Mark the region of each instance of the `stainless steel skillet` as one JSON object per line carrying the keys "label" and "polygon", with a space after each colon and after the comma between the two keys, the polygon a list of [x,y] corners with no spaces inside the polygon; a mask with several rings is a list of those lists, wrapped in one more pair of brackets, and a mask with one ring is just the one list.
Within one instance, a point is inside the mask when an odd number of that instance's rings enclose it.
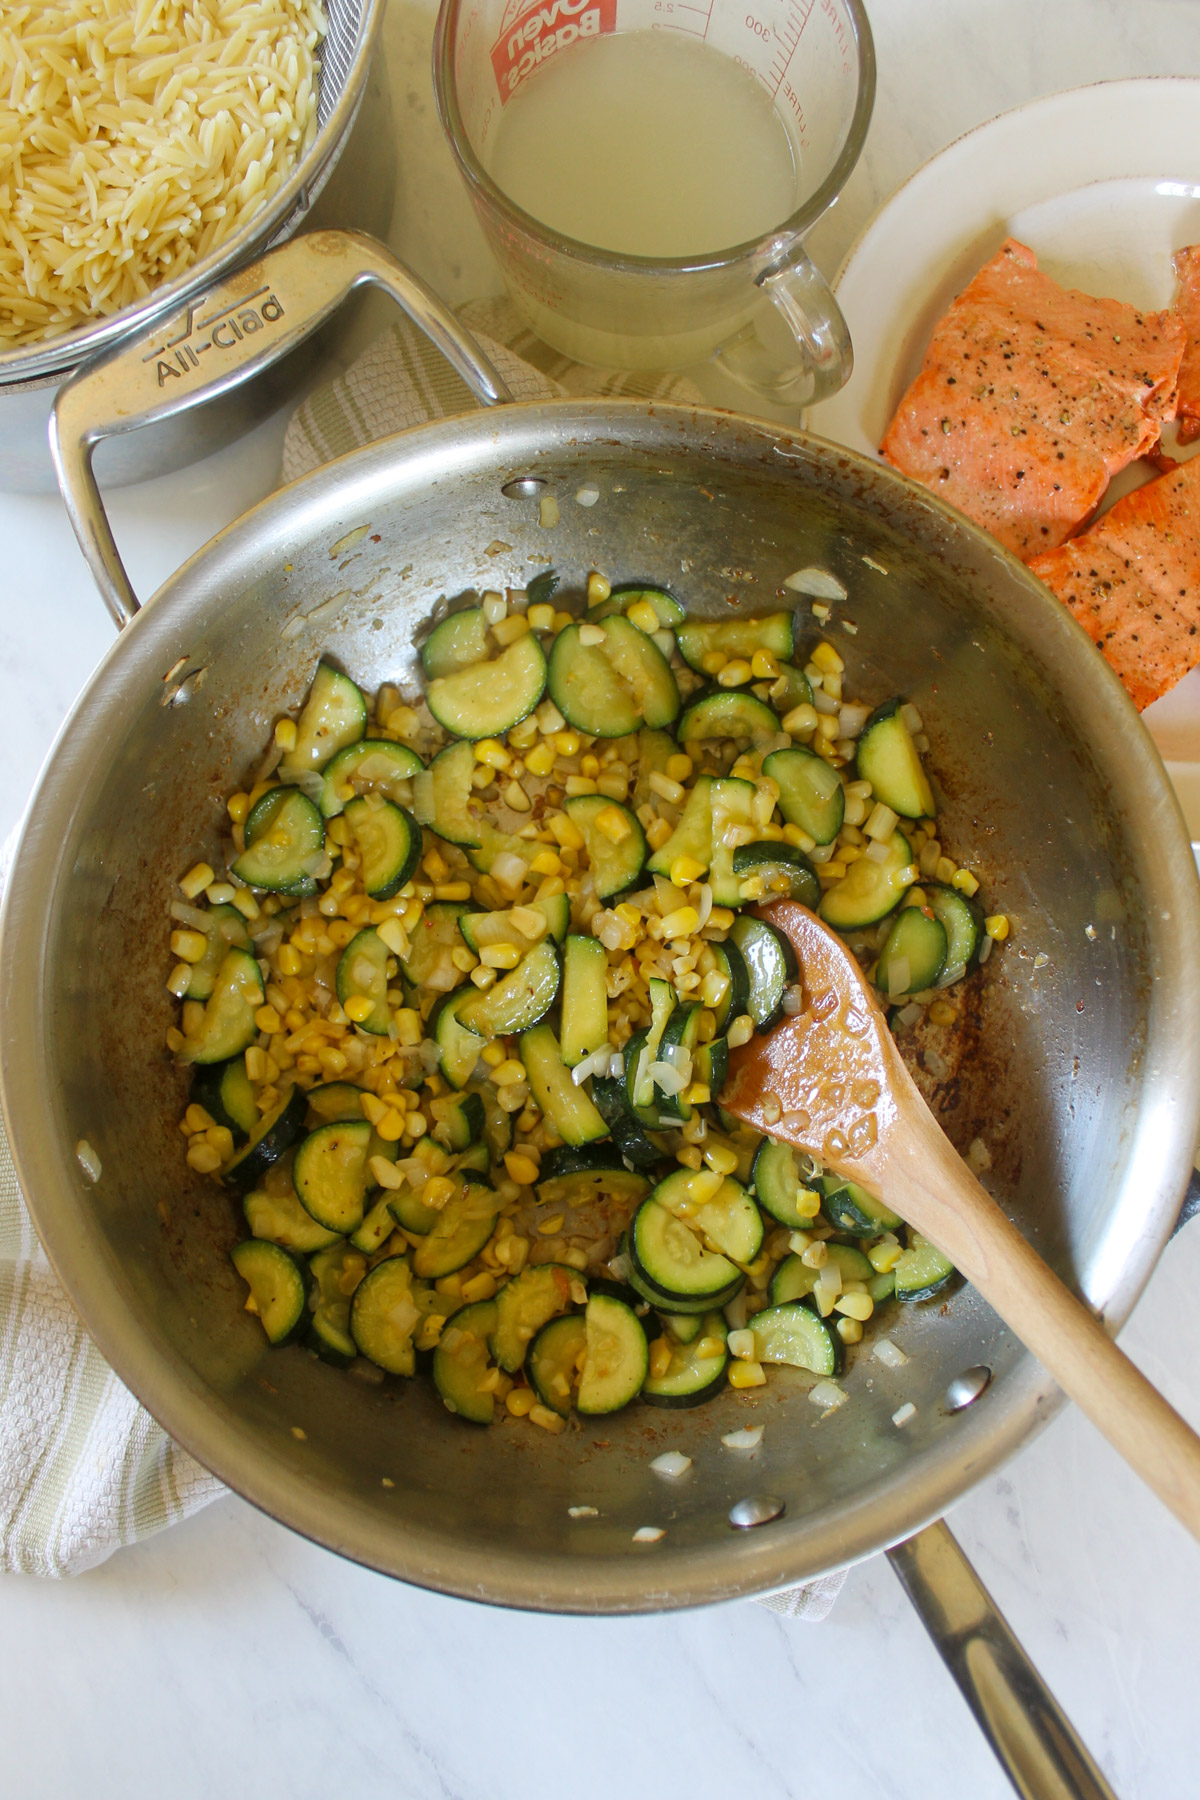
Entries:
{"label": "stainless steel skillet", "polygon": [[[366,683],[413,680],[412,634],[443,592],[524,583],[549,561],[573,581],[591,565],[676,586],[702,614],[775,605],[786,574],[817,562],[844,579],[857,684],[866,695],[909,691],[928,721],[949,841],[972,851],[995,902],[1018,921],[1015,944],[988,966],[939,1085],[938,1109],[957,1143],[988,1145],[993,1189],[1040,1248],[1117,1327],[1133,1304],[1170,1230],[1191,1164],[1200,1091],[1196,957],[1200,911],[1188,840],[1160,763],[1116,681],[1064,613],[1017,563],[923,492],[857,456],[735,416],[630,402],[503,405],[370,446],[274,496],[223,532],[166,584],[118,639],[72,714],[42,776],[14,867],[0,948],[0,1037],[6,1113],[22,1183],[54,1265],[104,1354],[174,1436],[254,1503],[318,1541],[402,1579],[502,1604],[578,1612],[656,1610],[781,1588],[909,1537],[1016,1449],[1059,1404],[1047,1379],[971,1292],[894,1327],[912,1360],[898,1375],[866,1366],[850,1378],[853,1401],[819,1423],[801,1381],[772,1383],[752,1416],[768,1430],[752,1464],[720,1448],[720,1433],[748,1416],[735,1395],[681,1419],[633,1413],[554,1441],[523,1432],[466,1435],[418,1383],[397,1391],[338,1380],[297,1352],[266,1356],[224,1255],[236,1232],[225,1197],[182,1169],[175,1126],[183,1089],[161,1048],[169,1013],[160,960],[166,905],[179,871],[218,843],[224,793],[257,760],[275,715],[301,696],[326,646]],[[290,245],[212,297],[233,306],[266,278],[290,332],[326,315],[352,284],[377,279],[435,327],[481,395],[501,391],[440,309],[365,240],[325,233]],[[120,350],[60,402],[60,449],[69,498],[110,603],[120,611],[122,573],[87,489],[83,438],[136,425],[147,409],[137,385],[147,345]],[[786,1503],[761,1530],[731,1532],[730,1507],[763,1492]],[[666,1447],[695,1458],[687,1485],[666,1495],[647,1462]],[[954,1411],[945,1400],[955,1378],[980,1366],[991,1378],[976,1404]],[[85,1136],[101,1157],[99,1184],[86,1186],[73,1148]],[[541,529],[536,494],[558,497],[560,525]],[[647,1522],[668,1527],[652,1548],[631,1541]],[[919,1409],[903,1433],[890,1423],[902,1399]],[[583,481],[602,490],[594,509],[573,502]]]}

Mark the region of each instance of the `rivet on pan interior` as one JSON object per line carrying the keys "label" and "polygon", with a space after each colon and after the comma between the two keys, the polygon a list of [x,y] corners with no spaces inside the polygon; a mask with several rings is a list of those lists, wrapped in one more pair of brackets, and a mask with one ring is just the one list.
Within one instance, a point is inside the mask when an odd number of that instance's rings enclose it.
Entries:
{"label": "rivet on pan interior", "polygon": [[732,1506],[728,1515],[731,1526],[737,1529],[750,1529],[770,1522],[780,1517],[785,1511],[786,1501],[774,1496],[765,1494],[757,1494],[744,1497]]}
{"label": "rivet on pan interior", "polygon": [[945,1405],[952,1412],[963,1410],[979,1398],[990,1382],[992,1373],[988,1366],[978,1365],[965,1370],[951,1380],[946,1390]]}
{"label": "rivet on pan interior", "polygon": [[502,486],[501,491],[505,497],[516,500],[534,497],[547,485],[543,479],[532,475],[527,475],[514,478]]}

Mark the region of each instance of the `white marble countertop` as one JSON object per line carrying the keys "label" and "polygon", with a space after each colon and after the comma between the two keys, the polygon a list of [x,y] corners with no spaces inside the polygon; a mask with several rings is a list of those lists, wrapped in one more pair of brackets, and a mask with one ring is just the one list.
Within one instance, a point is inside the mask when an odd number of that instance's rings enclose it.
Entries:
{"label": "white marble countertop", "polygon": [[[847,1800],[999,1800],[1011,1792],[883,1559],[855,1568],[827,1624],[789,1623],[747,1603],[662,1619],[587,1621],[504,1614],[400,1587],[314,1548],[231,1497],[191,1521],[63,1586],[12,1577],[0,1584],[2,1792],[115,1800],[168,1790],[176,1800],[220,1793],[315,1796],[335,1788],[362,1800],[597,1800],[615,1791],[634,1800],[752,1791],[791,1800],[819,1786]],[[954,1509],[951,1525],[1122,1800],[1181,1800],[1195,1793],[1195,1620],[1200,1617],[1200,1551],[1076,1412],[1067,1410],[1034,1444]],[[1090,81],[1144,73],[1200,74],[1200,4],[1184,0],[868,0],[879,52],[880,93],[865,155],[840,204],[809,241],[829,274],[879,202],[919,163],[968,127],[1027,98]],[[55,731],[112,634],[56,499],[0,494],[0,748],[9,774],[0,791],[0,838],[15,824]],[[432,0],[393,0],[387,30],[399,138],[400,182],[393,244],[452,301],[495,289],[495,276],[437,131],[428,76]],[[283,420],[274,418],[243,442],[185,473],[111,496],[112,521],[138,591],[145,596],[193,549],[274,483]],[[1200,1225],[1168,1248],[1122,1343],[1192,1423],[1200,1424]]]}

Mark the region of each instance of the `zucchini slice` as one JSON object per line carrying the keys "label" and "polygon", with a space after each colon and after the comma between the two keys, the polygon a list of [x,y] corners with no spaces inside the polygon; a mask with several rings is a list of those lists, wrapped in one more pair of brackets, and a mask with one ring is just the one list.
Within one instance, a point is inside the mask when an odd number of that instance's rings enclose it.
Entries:
{"label": "zucchini slice", "polygon": [[383,1190],[382,1194],[364,1214],[362,1224],[348,1236],[351,1246],[368,1256],[373,1256],[379,1251],[395,1229],[395,1219],[390,1207],[392,1190]]}
{"label": "zucchini slice", "polygon": [[422,917],[410,935],[410,953],[403,961],[404,974],[410,984],[418,988],[425,986],[433,970],[447,959],[451,951],[464,945],[458,921],[467,909],[462,902],[437,902],[425,906]]}
{"label": "zucchini slice", "polygon": [[234,948],[252,951],[251,939],[243,915],[231,904],[222,904],[208,910],[204,931],[206,947],[199,961],[191,965],[191,976],[184,997],[188,999],[205,1000],[211,995],[220,968],[229,949]]}
{"label": "zucchini slice", "polygon": [[417,776],[413,783],[413,810],[417,819],[445,841],[470,849],[480,847],[482,828],[479,812],[470,806],[474,791],[471,780],[476,764],[474,745],[464,738],[449,745],[434,757],[428,769]]}
{"label": "zucchini slice", "polygon": [[[782,717],[801,704],[812,704],[813,692],[811,685],[803,670],[792,663],[781,664],[779,677],[771,685],[772,703]],[[785,685],[779,693],[774,692],[777,683],[781,679]]]}
{"label": "zucchini slice", "polygon": [[667,1154],[662,1144],[647,1134],[630,1104],[624,1079],[595,1076],[592,1082],[592,1100],[607,1126],[619,1155],[624,1163],[640,1171],[656,1167]]}
{"label": "zucchini slice", "polygon": [[[485,1117],[483,1103],[478,1093],[459,1093],[452,1105],[444,1110],[436,1120],[431,1133],[434,1140],[450,1151],[460,1153],[479,1143],[483,1133]],[[486,1146],[479,1145],[485,1152],[484,1170],[485,1174],[490,1161],[486,1156]]]}
{"label": "zucchini slice", "polygon": [[623,1242],[624,1253],[629,1266],[629,1287],[643,1300],[655,1308],[658,1313],[674,1316],[702,1315],[715,1306],[724,1306],[734,1299],[744,1284],[745,1277],[741,1275],[718,1294],[694,1296],[667,1295],[648,1279],[628,1252],[628,1235]]}
{"label": "zucchini slice", "polygon": [[704,692],[693,699],[678,721],[675,732],[681,743],[725,738],[749,741],[765,737],[773,737],[779,732],[779,719],[770,706],[745,689],[723,689],[718,687]]}
{"label": "zucchini slice", "polygon": [[664,1320],[673,1341],[670,1363],[661,1375],[649,1374],[642,1388],[642,1398],[652,1404],[669,1408],[693,1407],[713,1398],[725,1388],[729,1359],[726,1321],[719,1310],[687,1318],[688,1334],[686,1338],[675,1338],[672,1320]]}
{"label": "zucchini slice", "polygon": [[475,993],[458,1009],[457,1019],[462,1026],[486,1039],[515,1034],[529,1029],[545,1017],[557,997],[561,981],[561,966],[558,948],[552,939],[546,938],[529,951],[517,965],[487,990]]}
{"label": "zucchini slice", "polygon": [[436,721],[455,736],[471,740],[499,736],[528,715],[539,703],[546,686],[546,659],[535,634],[526,631],[494,658],[430,680],[425,700]]}
{"label": "zucchini slice", "polygon": [[306,1097],[302,1089],[289,1085],[282,1092],[274,1107],[264,1114],[244,1145],[219,1171],[220,1179],[241,1194],[254,1187],[273,1165],[302,1135],[306,1110]]}
{"label": "zucchini slice", "polygon": [[237,1055],[222,1063],[198,1065],[191,1089],[191,1099],[202,1106],[218,1125],[223,1125],[232,1132],[236,1143],[244,1142],[257,1125],[260,1117],[255,1100],[254,1089],[246,1074],[244,1056]]}
{"label": "zucchini slice", "polygon": [[877,861],[865,854],[852,863],[845,876],[833,884],[822,897],[819,915],[839,932],[857,929],[881,920],[896,907],[914,881],[911,849],[906,838],[897,830],[888,842],[888,854],[885,860]]}
{"label": "zucchini slice", "polygon": [[654,1296],[667,1300],[668,1310],[689,1310],[682,1302],[705,1300],[708,1306],[724,1305],[727,1294],[737,1289],[743,1272],[725,1255],[706,1249],[697,1233],[651,1196],[640,1205],[628,1233],[628,1256],[634,1272],[643,1275]]}
{"label": "zucchini slice", "polygon": [[895,1283],[894,1295],[897,1300],[910,1303],[931,1299],[944,1288],[956,1272],[948,1258],[930,1242],[915,1232],[910,1232],[910,1244],[897,1261],[894,1271]]}
{"label": "zucchini slice", "polygon": [[[441,1071],[454,1088],[463,1089],[474,1073],[487,1039],[464,1024],[460,1016],[462,1009],[478,997],[478,990],[469,984],[444,996],[438,1003],[430,1017],[427,1032],[439,1046]],[[482,1129],[482,1105],[477,1096],[470,1096],[479,1104]],[[452,1148],[465,1148],[465,1144],[448,1146]]]}
{"label": "zucchini slice", "polygon": [[[464,913],[459,917],[459,929],[466,944],[477,956],[483,947],[503,943],[514,944],[519,947],[539,941],[541,933],[530,938],[514,918],[512,910]],[[565,892],[530,902],[519,911],[539,913],[546,922],[546,933],[560,944],[565,939],[570,919],[570,900]]]}
{"label": "zucchini slice", "polygon": [[563,957],[561,1050],[564,1063],[572,1068],[608,1042],[607,955],[604,946],[593,936],[571,935],[566,940]]}
{"label": "zucchini slice", "polygon": [[703,1045],[698,1046],[694,1054],[693,1065],[694,1080],[708,1087],[710,1099],[714,1100],[719,1096],[728,1072],[729,1046],[725,1037],[718,1037]]}
{"label": "zucchini slice", "polygon": [[906,818],[935,817],[936,801],[901,710],[903,700],[896,698],[877,708],[864,725],[857,742],[856,761],[859,778],[871,782],[874,798]]}
{"label": "zucchini slice", "polygon": [[712,813],[712,847],[708,879],[715,905],[736,907],[742,906],[741,879],[734,871],[735,851],[726,840],[731,827],[737,827],[739,837],[743,829],[754,828],[754,811],[755,789],[753,784],[740,778],[713,778],[711,789]]}
{"label": "zucchini slice", "polygon": [[183,1048],[177,1055],[182,1064],[207,1064],[224,1062],[245,1050],[257,1036],[256,1010],[263,1005],[264,992],[263,978],[256,959],[249,951],[234,948],[227,951],[198,1025],[186,1035]]}
{"label": "zucchini slice", "polygon": [[293,1253],[309,1255],[339,1242],[339,1234],[322,1226],[303,1208],[290,1184],[285,1192],[271,1192],[257,1188],[245,1195],[243,1202],[243,1214],[252,1237],[274,1243]]}
{"label": "zucchini slice", "polygon": [[364,1116],[362,1108],[363,1089],[348,1081],[337,1081],[322,1084],[309,1090],[306,1096],[309,1128],[328,1123],[361,1120]]}
{"label": "zucchini slice", "polygon": [[293,1179],[298,1199],[311,1216],[327,1228],[344,1234],[356,1230],[362,1223],[369,1176],[368,1163],[372,1126],[365,1120],[328,1123],[309,1133],[297,1149],[293,1167]]}
{"label": "zucchini slice", "polygon": [[650,730],[644,727],[637,732],[637,748],[634,756],[637,772],[633,791],[629,803],[635,812],[655,796],[648,782],[652,773],[666,774],[668,760],[680,753],[678,745],[670,733],[660,730]]}
{"label": "zucchini slice", "polygon": [[[697,1002],[681,1000],[672,1010],[664,1025],[656,1054],[657,1060],[672,1065],[689,1059],[694,1074],[698,1028],[704,1008]],[[660,1090],[657,1099],[660,1117],[665,1121],[687,1123],[693,1115],[694,1107],[686,1098],[687,1088],[672,1094]]]}
{"label": "zucchini slice", "polygon": [[433,628],[421,649],[421,661],[427,680],[448,676],[468,666],[482,662],[488,655],[488,627],[481,607],[476,606],[452,613]]}
{"label": "zucchini slice", "polygon": [[[813,865],[799,848],[783,842],[763,841],[739,846],[733,853],[732,871],[740,890],[739,905],[749,899],[767,902],[779,897],[794,899],[815,912],[821,899],[820,884]],[[746,882],[758,884],[758,891],[747,892]]]}
{"label": "zucchini slice", "polygon": [[614,614],[601,625],[590,628],[605,633],[601,644],[586,644],[581,641],[582,625],[571,625],[557,635],[551,654],[548,676],[549,693],[565,720],[594,737],[621,737],[636,731],[642,722],[653,729],[670,725],[679,713],[679,690],[667,661],[656,644],[621,614]]}
{"label": "zucchini slice", "polygon": [[708,869],[715,904],[740,906],[740,883],[734,880],[732,863],[733,851],[721,841],[727,826],[750,823],[755,792],[753,784],[740,778],[700,776],[687,796],[682,814],[669,840],[649,858],[649,872],[668,876],[676,858],[687,855]]}
{"label": "zucchini slice", "polygon": [[412,1272],[405,1258],[397,1256],[380,1261],[356,1287],[349,1310],[349,1331],[357,1351],[377,1366],[392,1374],[407,1377],[415,1373],[413,1334],[423,1315],[413,1297]]}
{"label": "zucchini slice", "polygon": [[350,678],[322,659],[318,666],[297,723],[297,742],[281,761],[278,772],[282,782],[296,782],[303,776],[322,771],[338,751],[363,738],[369,711],[363,693]]}
{"label": "zucchini slice", "polygon": [[649,1348],[644,1325],[630,1306],[608,1293],[595,1293],[589,1298],[585,1314],[585,1356],[575,1403],[581,1416],[605,1416],[622,1409],[638,1395],[649,1371]]}
{"label": "zucchini slice", "polygon": [[704,1316],[699,1314],[682,1314],[660,1313],[660,1322],[666,1335],[674,1342],[685,1345],[690,1344],[701,1334]]}
{"label": "zucchini slice", "polygon": [[355,1360],[357,1349],[349,1328],[352,1288],[347,1292],[347,1281],[352,1279],[356,1269],[360,1277],[364,1267],[362,1259],[345,1242],[311,1256],[309,1266],[313,1282],[309,1303],[314,1302],[307,1334],[309,1344],[321,1357],[337,1366],[346,1367]]}
{"label": "zucchini slice", "polygon": [[747,1010],[760,1031],[766,1028],[780,1015],[785,988],[797,980],[797,964],[790,942],[774,927],[764,921],[745,914],[735,919],[729,935],[744,959],[749,974],[749,994]]}
{"label": "zucchini slice", "polygon": [[646,1196],[650,1185],[643,1174],[627,1169],[612,1145],[605,1141],[573,1147],[565,1144],[548,1150],[543,1156],[537,1191],[541,1203],[579,1205],[599,1199],[617,1200],[631,1207]]}
{"label": "zucchini slice", "polygon": [[[597,896],[603,902],[630,888],[636,883],[646,862],[648,849],[641,823],[629,808],[601,794],[571,797],[565,801],[564,810],[583,835]],[[597,823],[602,816],[613,830],[624,827],[624,835],[617,841]]]}
{"label": "zucchini slice", "polygon": [[539,1024],[520,1035],[519,1051],[535,1101],[564,1144],[578,1146],[607,1137],[608,1128],[583,1087],[575,1084],[562,1058],[555,1033],[548,1024]]}
{"label": "zucchini slice", "polygon": [[372,1003],[372,1011],[360,1025],[361,1029],[375,1036],[386,1036],[389,1030],[390,1014],[387,998],[387,965],[390,953],[374,927],[367,927],[355,935],[341,955],[336,969],[336,989],[339,1002],[344,1006],[348,998],[367,997]]}
{"label": "zucchini slice", "polygon": [[475,1079],[469,1085],[469,1092],[478,1095],[483,1106],[484,1120],[482,1131],[483,1141],[493,1161],[499,1162],[507,1150],[511,1148],[513,1131],[513,1118],[499,1104],[498,1094],[494,1085],[485,1079]]}
{"label": "zucchini slice", "polygon": [[413,1252],[412,1265],[415,1274],[428,1281],[434,1281],[457,1271],[475,1258],[493,1235],[501,1204],[500,1198],[491,1188],[470,1180],[461,1195],[451,1200],[440,1210],[437,1220]]}
{"label": "zucchini slice", "polygon": [[496,1298],[496,1325],[490,1345],[492,1355],[501,1368],[511,1374],[519,1370],[525,1361],[528,1348],[534,1338],[548,1321],[566,1312],[572,1304],[571,1287],[582,1280],[578,1272],[566,1266],[548,1263],[525,1269],[502,1288]]}
{"label": "zucchini slice", "polygon": [[253,1307],[271,1344],[280,1347],[298,1337],[307,1322],[307,1296],[310,1278],[307,1269],[285,1249],[274,1243],[252,1237],[233,1248],[231,1258],[238,1273],[249,1286]]}
{"label": "zucchini slice", "polygon": [[[771,1279],[770,1298],[773,1306],[804,1299],[813,1293],[820,1271],[805,1264],[799,1255],[789,1254],[779,1265]],[[868,1283],[874,1278],[875,1272],[865,1255],[852,1246],[829,1242],[827,1246],[828,1260],[837,1266],[844,1281],[856,1280]]]}
{"label": "zucchini slice", "polygon": [[471,864],[482,873],[491,873],[498,856],[505,855],[515,857],[527,866],[525,875],[515,882],[510,879],[501,882],[501,886],[507,886],[515,891],[525,879],[534,879],[528,875],[528,865],[543,847],[536,839],[532,840],[496,831],[486,819],[482,819],[479,826],[480,843],[477,848],[468,847],[466,853]]}
{"label": "zucchini slice", "polygon": [[666,589],[644,586],[638,582],[621,583],[612,588],[609,599],[590,608],[587,614],[587,622],[596,622],[617,613],[627,615],[631,607],[640,602],[646,602],[654,609],[660,628],[672,629],[687,618],[686,609]]}
{"label": "zucchini slice", "polygon": [[316,804],[297,788],[279,786],[266,791],[256,803],[245,820],[245,850],[231,865],[233,875],[250,887],[298,897],[316,894],[318,885],[313,872],[325,859],[324,823]]}
{"label": "zucchini slice", "polygon": [[[708,1248],[742,1267],[752,1262],[761,1248],[764,1232],[763,1222],[757,1206],[742,1185],[728,1176],[710,1198],[698,1201],[693,1192],[693,1171],[681,1167],[663,1179],[654,1189],[651,1197],[662,1209],[699,1233]],[[662,1281],[651,1269],[646,1270],[652,1280]]]}
{"label": "zucchini slice", "polygon": [[806,1184],[801,1178],[794,1149],[790,1144],[764,1139],[755,1156],[752,1171],[752,1182],[759,1206],[779,1223],[792,1229],[803,1229],[812,1223],[820,1209],[821,1196],[819,1190]]}
{"label": "zucchini slice", "polygon": [[933,987],[946,966],[948,938],[945,928],[935,916],[915,904],[901,909],[892,922],[879,955],[874,978],[876,984],[890,1000]]}
{"label": "zucchini slice", "polygon": [[781,1363],[808,1370],[822,1377],[836,1376],[841,1370],[843,1359],[842,1343],[838,1333],[806,1306],[793,1300],[763,1310],[748,1320],[746,1328],[753,1331],[759,1361]]}
{"label": "zucchini slice", "polygon": [[423,837],[421,827],[409,812],[389,801],[372,796],[353,799],[345,806],[345,817],[350,827],[360,859],[363,888],[369,897],[376,900],[390,899],[415,874],[422,851]]}
{"label": "zucchini slice", "polygon": [[955,889],[940,884],[921,882],[928,908],[942,925],[947,935],[947,949],[942,979],[943,984],[955,979],[977,959],[984,932],[984,912],[978,903]]}
{"label": "zucchini slice", "polygon": [[826,1175],[821,1178],[823,1209],[830,1220],[839,1230],[863,1238],[874,1237],[885,1231],[897,1231],[903,1223],[899,1215],[869,1194],[858,1184],[838,1176]]}
{"label": "zucchini slice", "polygon": [[423,1202],[415,1190],[406,1182],[399,1189],[393,1190],[386,1196],[389,1210],[395,1222],[404,1232],[419,1236],[426,1236],[432,1230],[440,1215],[439,1210]]}
{"label": "zucchini slice", "polygon": [[845,790],[840,773],[815,752],[803,746],[794,745],[771,753],[763,761],[763,775],[779,784],[780,792],[778,807],[785,821],[797,827],[820,844],[832,842],[844,824]]}
{"label": "zucchini slice", "polygon": [[587,1327],[585,1315],[579,1313],[560,1316],[545,1324],[530,1344],[525,1360],[525,1372],[530,1385],[541,1403],[566,1418],[571,1411],[573,1394],[578,1385],[587,1343]]}
{"label": "zucchini slice", "polygon": [[713,795],[714,777],[702,776],[696,780],[685,801],[683,811],[669,839],[650,856],[647,867],[651,873],[669,877],[671,865],[681,856],[689,856],[707,869],[711,860],[713,845]]}
{"label": "zucchini slice", "polygon": [[494,1393],[480,1388],[489,1371],[488,1343],[495,1329],[496,1301],[480,1301],[462,1308],[447,1319],[432,1359],[432,1374],[435,1385],[448,1411],[472,1423],[491,1424],[494,1412]]}
{"label": "zucchini slice", "polygon": [[720,651],[729,659],[750,659],[756,650],[765,650],[782,662],[790,662],[794,652],[794,615],[790,612],[779,612],[756,618],[738,618],[716,621],[689,619],[675,627],[678,647],[683,658],[696,672],[705,673],[703,657]]}
{"label": "zucchini slice", "polygon": [[409,804],[412,780],[425,772],[421,757],[406,746],[392,740],[365,738],[337,753],[326,766],[319,806],[322,816],[327,819],[341,814],[348,799],[366,793],[377,793],[399,805]]}
{"label": "zucchini slice", "polygon": [[729,985],[722,1000],[712,1008],[718,1030],[722,1030],[729,1022],[747,1012],[749,1000],[749,970],[738,947],[727,938],[724,943],[715,943],[710,946],[717,971],[728,979]]}

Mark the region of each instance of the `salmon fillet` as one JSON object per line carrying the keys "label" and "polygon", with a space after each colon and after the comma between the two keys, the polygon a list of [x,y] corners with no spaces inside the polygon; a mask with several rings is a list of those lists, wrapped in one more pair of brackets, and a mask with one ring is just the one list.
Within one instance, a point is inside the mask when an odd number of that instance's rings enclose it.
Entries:
{"label": "salmon fillet", "polygon": [[934,333],[920,372],[897,409],[880,448],[889,462],[956,506],[1024,560],[1061,544],[1093,514],[1112,475],[1157,444],[1163,422],[1172,416],[1186,329],[1174,312],[1141,313],[1127,304],[1062,288],[1039,270],[1034,252],[1010,238],[954,302]]}
{"label": "salmon fillet", "polygon": [[1200,659],[1200,459],[1199,455],[1119,500],[1100,520],[1073,540],[1029,561],[1029,568],[1062,600],[1105,655],[1140,711],[1175,685]]}
{"label": "salmon fillet", "polygon": [[1173,259],[1180,290],[1175,303],[1175,309],[1186,330],[1186,344],[1179,372],[1177,415],[1180,421],[1178,437],[1180,443],[1188,443],[1200,436],[1200,245],[1181,249]]}

